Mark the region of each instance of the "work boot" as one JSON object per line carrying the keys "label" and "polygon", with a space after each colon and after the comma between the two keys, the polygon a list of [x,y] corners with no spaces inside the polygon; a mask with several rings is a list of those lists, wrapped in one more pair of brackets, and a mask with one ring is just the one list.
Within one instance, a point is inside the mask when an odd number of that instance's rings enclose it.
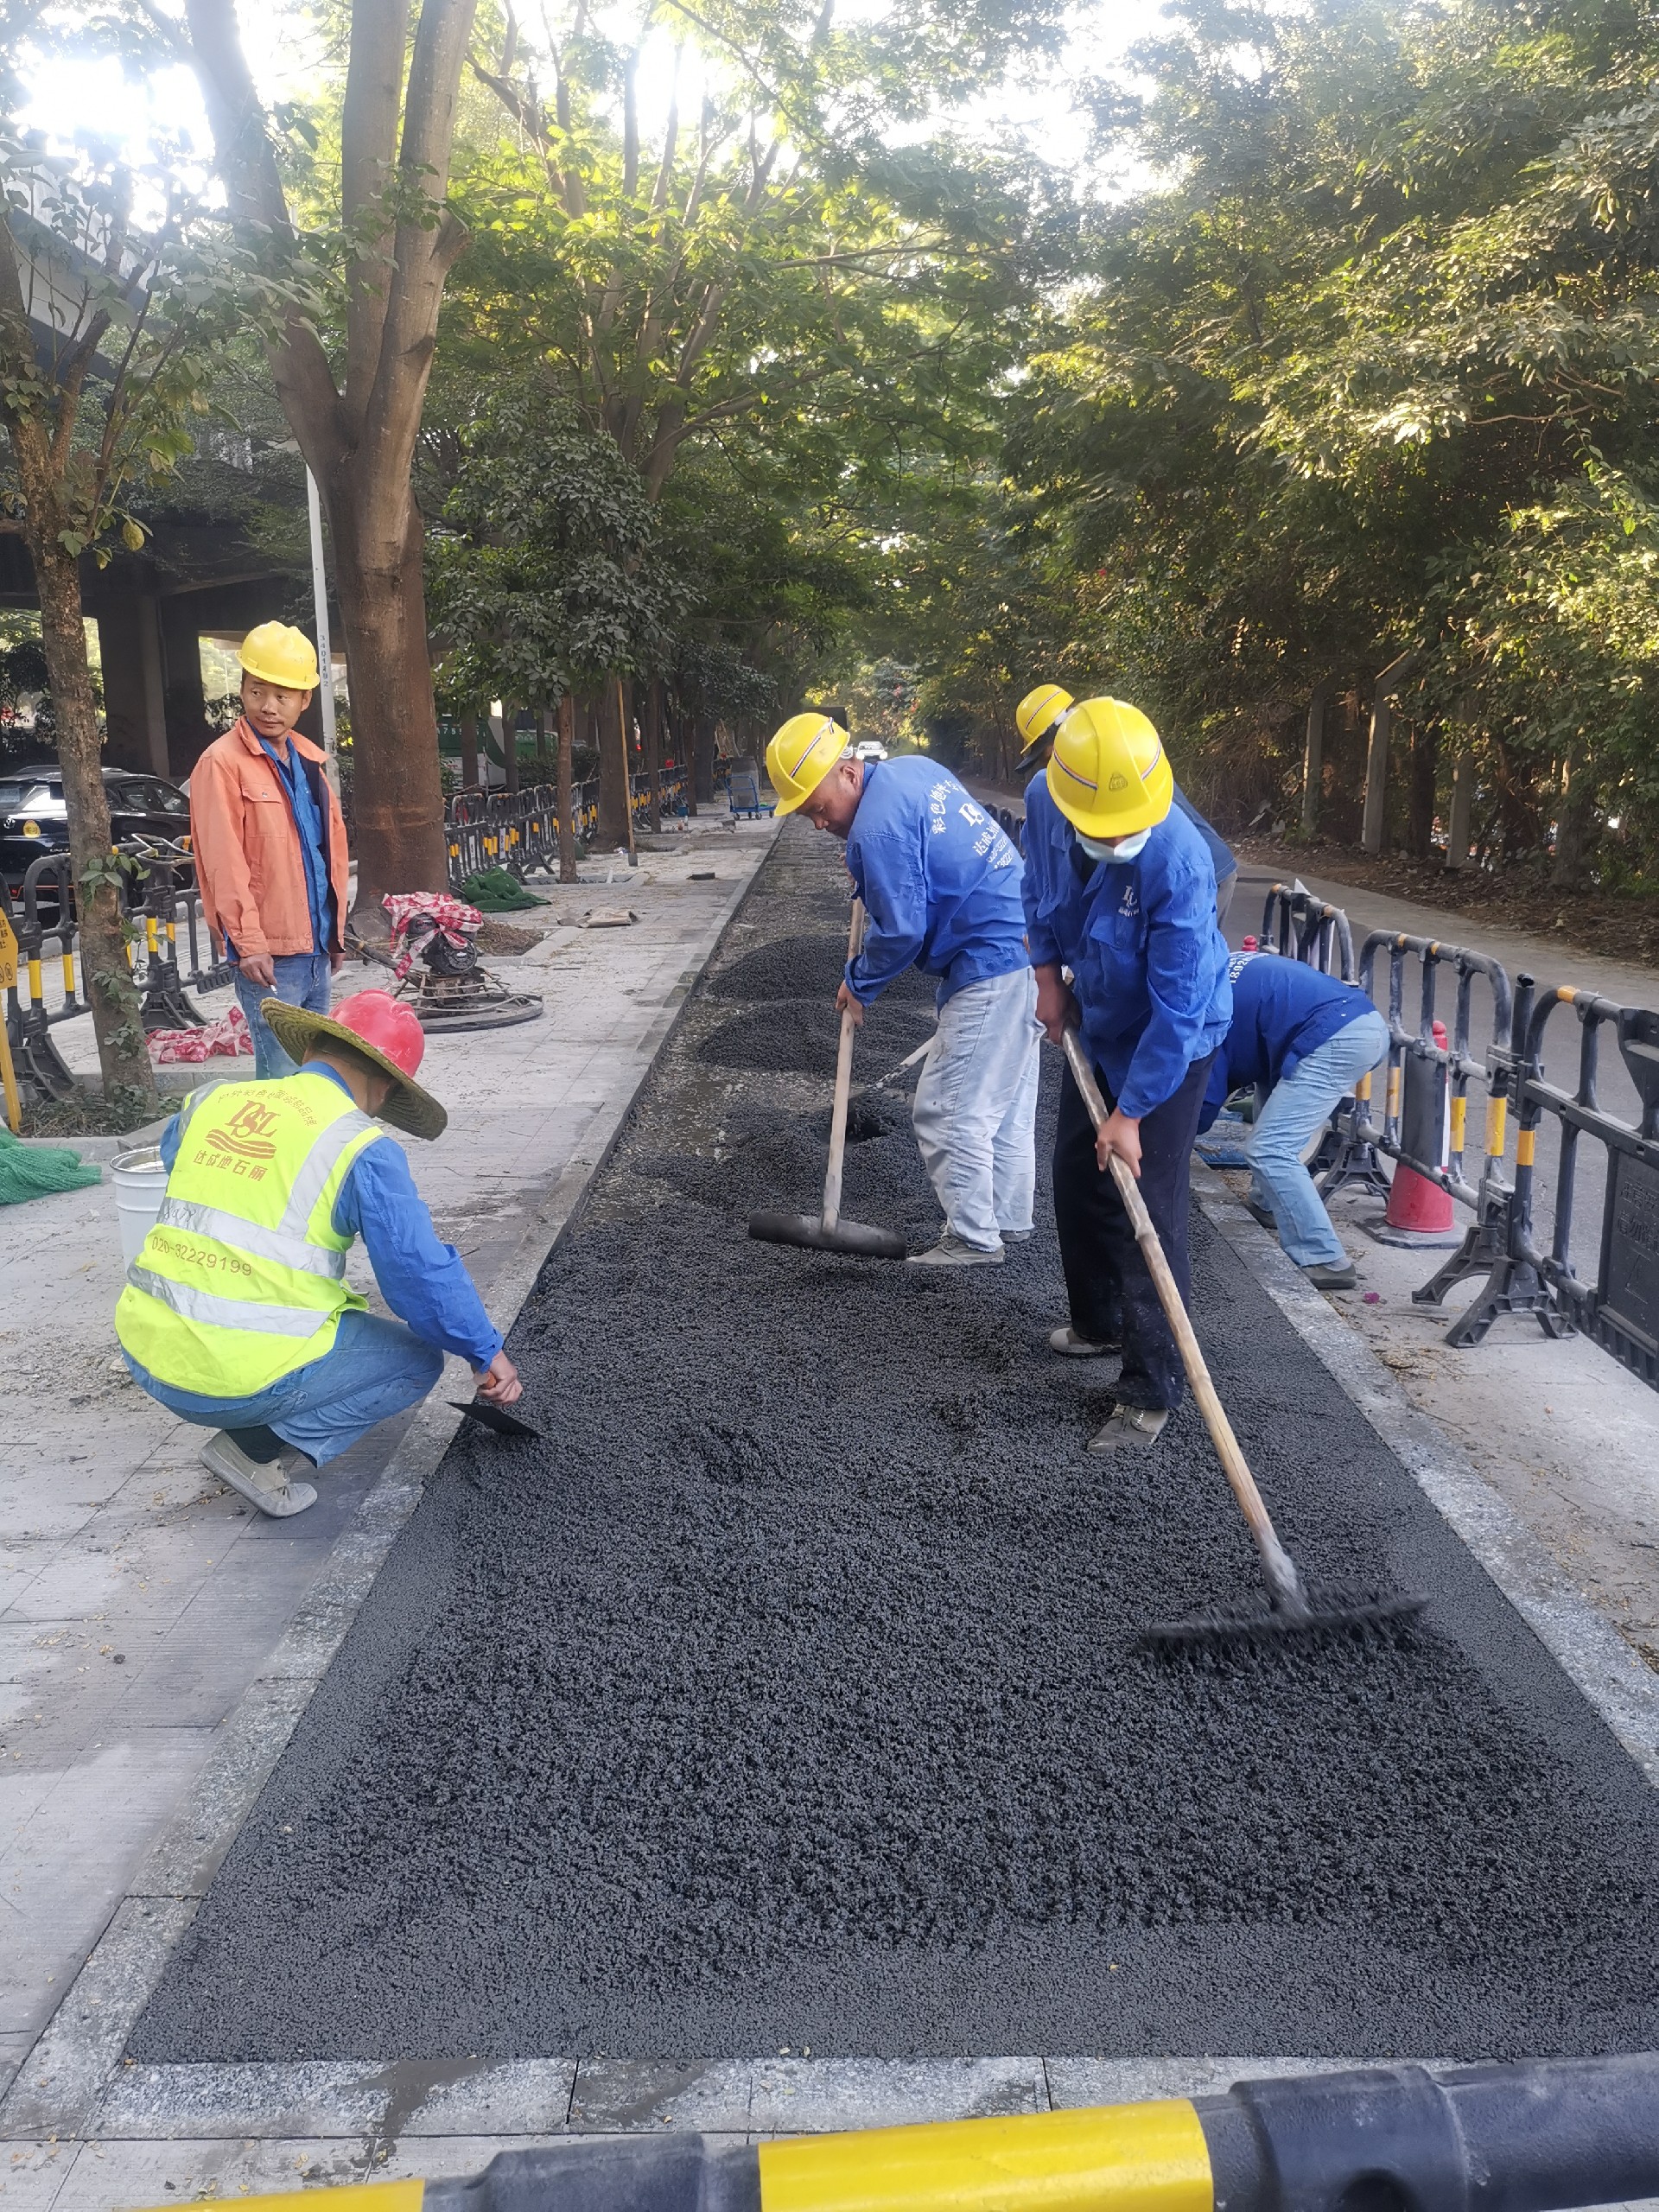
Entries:
{"label": "work boot", "polygon": [[309,1483],[290,1480],[290,1471],[308,1463],[303,1455],[289,1446],[274,1461],[262,1462],[250,1458],[225,1430],[217,1431],[202,1447],[200,1456],[206,1466],[262,1512],[272,1517],[289,1517],[306,1510],[316,1502],[317,1491]]}
{"label": "work boot", "polygon": [[1103,1356],[1119,1351],[1120,1346],[1116,1342],[1109,1340],[1094,1340],[1085,1338],[1068,1324],[1051,1330],[1047,1341],[1051,1350],[1059,1355],[1072,1357],[1089,1357]]}
{"label": "work boot", "polygon": [[1244,1203],[1246,1211],[1262,1226],[1268,1231],[1276,1235],[1277,1228],[1276,1217],[1271,1209],[1261,1204],[1254,1198],[1247,1198]]}
{"label": "work boot", "polygon": [[1122,1449],[1147,1450],[1158,1440],[1169,1417],[1166,1410],[1133,1407],[1119,1403],[1103,1426],[1090,1440],[1088,1449],[1092,1452],[1106,1453]]}
{"label": "work boot", "polygon": [[1003,1264],[1005,1255],[1001,1244],[988,1249],[976,1246],[947,1230],[933,1247],[919,1254],[909,1255],[908,1264],[939,1268],[956,1268]]}
{"label": "work boot", "polygon": [[1312,1286],[1322,1292],[1353,1288],[1357,1283],[1357,1271],[1353,1262],[1345,1261],[1339,1264],[1316,1263],[1305,1267],[1300,1270]]}

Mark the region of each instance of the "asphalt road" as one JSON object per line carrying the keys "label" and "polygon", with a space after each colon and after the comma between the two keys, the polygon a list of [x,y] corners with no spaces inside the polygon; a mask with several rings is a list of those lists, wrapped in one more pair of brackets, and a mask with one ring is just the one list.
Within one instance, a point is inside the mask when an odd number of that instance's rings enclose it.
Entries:
{"label": "asphalt road", "polygon": [[[1650,2047],[1659,2037],[1658,1821],[1637,1770],[1230,1252],[1195,1219],[1195,1313],[1217,1382],[1286,1539],[1313,1579],[1425,1590],[1422,1626],[1373,1642],[1174,1667],[1135,1648],[1142,1624],[1237,1599],[1256,1587],[1250,1550],[1190,1402],[1152,1457],[1118,1467],[1083,1448],[1109,1404],[1110,1368],[1054,1360],[1043,1339],[1061,1309],[1052,1227],[995,1269],[945,1276],[750,1243],[752,1206],[815,1208],[823,1166],[823,1077],[710,1064],[702,1046],[734,1014],[719,976],[779,938],[834,938],[841,909],[826,842],[791,829],[779,841],[578,1222],[550,1258],[511,1341],[542,1445],[461,1436],[389,1560],[132,2040],[141,2061],[969,2053],[1495,2055]],[[938,1220],[901,1110],[868,1105],[848,1159],[845,1211],[929,1242]],[[908,1007],[876,1008],[859,1047],[861,1076],[883,1071]],[[823,995],[751,1002],[796,1009],[833,1027]]]}

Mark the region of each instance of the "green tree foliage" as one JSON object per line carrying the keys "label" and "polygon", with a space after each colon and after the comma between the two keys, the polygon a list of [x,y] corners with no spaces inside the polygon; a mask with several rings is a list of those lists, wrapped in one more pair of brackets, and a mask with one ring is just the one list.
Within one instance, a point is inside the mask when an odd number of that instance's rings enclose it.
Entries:
{"label": "green tree foliage", "polygon": [[788,701],[861,646],[852,634],[870,613],[895,509],[921,456],[992,448],[995,383],[1019,357],[1039,282],[1061,267],[1069,216],[1052,201],[1039,171],[968,153],[938,137],[894,150],[894,130],[994,79],[1012,57],[1052,41],[1057,15],[1046,1],[994,0],[968,10],[912,0],[878,20],[838,28],[833,6],[671,8],[664,18],[710,62],[713,92],[645,143],[636,90],[640,54],[661,10],[645,9],[626,43],[601,39],[581,5],[549,18],[547,41],[528,45],[510,14],[475,73],[513,123],[512,134],[476,134],[457,195],[474,241],[449,289],[434,404],[455,417],[480,381],[548,372],[587,425],[610,440],[663,514],[664,550],[696,580],[696,608],[683,628],[683,666],[737,652]]}
{"label": "green tree foliage", "polygon": [[460,467],[428,545],[428,587],[435,628],[443,644],[442,683],[455,703],[476,709],[496,699],[538,703],[599,690],[610,677],[658,670],[672,654],[674,622],[690,594],[682,574],[659,553],[659,517],[613,442],[586,428],[545,378],[499,385],[488,393],[459,436]]}
{"label": "green tree foliage", "polygon": [[5,0],[0,10],[0,407],[7,465],[0,467],[0,528],[23,539],[34,570],[78,896],[82,963],[106,1090],[154,1099],[154,1082],[125,956],[81,600],[81,559],[106,560],[115,534],[137,550],[145,536],[130,505],[143,486],[168,480],[192,448],[196,422],[209,411],[213,366],[255,302],[218,222],[178,185],[175,164],[164,160],[140,172],[95,144],[54,148],[16,121],[28,98],[21,70],[88,50],[111,53],[141,68],[154,48],[147,18],[119,3],[76,10],[43,0]]}
{"label": "green tree foliage", "polygon": [[1655,761],[1655,379],[1659,345],[1653,298],[1659,113],[1649,90],[1659,54],[1659,17],[1639,0],[1454,0],[1402,10],[1327,0],[1297,10],[1176,0],[1169,35],[1134,58],[1143,95],[1107,86],[1096,100],[1109,143],[1134,149],[1157,181],[1090,216],[1082,283],[1034,334],[1027,374],[1008,399],[1003,480],[981,497],[975,616],[924,658],[937,706],[967,705],[993,721],[1004,690],[1050,674],[1111,686],[1145,702],[1213,798],[1294,818],[1303,715],[1316,683],[1363,687],[1403,650],[1418,655],[1402,716],[1412,733],[1414,776],[1397,775],[1393,833],[1424,846],[1457,753],[1474,755],[1482,793],[1476,831],[1493,852],[1539,852],[1558,823],[1557,871],[1571,879],[1599,844],[1605,866],[1639,868],[1659,849]]}

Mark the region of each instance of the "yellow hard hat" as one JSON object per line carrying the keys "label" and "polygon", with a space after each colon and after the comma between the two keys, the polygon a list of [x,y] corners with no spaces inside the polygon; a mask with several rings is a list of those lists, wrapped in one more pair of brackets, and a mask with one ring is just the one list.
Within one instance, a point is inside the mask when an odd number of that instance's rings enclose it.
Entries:
{"label": "yellow hard hat", "polygon": [[1047,772],[1047,789],[1063,814],[1084,836],[1103,839],[1129,836],[1164,821],[1173,804],[1173,774],[1156,730],[1137,707],[1104,696],[1080,702],[1065,715],[1056,735]]}
{"label": "yellow hard hat", "polygon": [[1015,710],[1015,724],[1026,754],[1029,754],[1052,737],[1058,725],[1074,702],[1072,696],[1055,683],[1045,683],[1030,691],[1022,698]]}
{"label": "yellow hard hat", "polygon": [[783,816],[797,811],[828,774],[849,743],[848,734],[834,719],[820,710],[810,710],[792,716],[776,731],[766,748],[767,773],[777,798],[777,812]]}
{"label": "yellow hard hat", "polygon": [[300,629],[272,620],[256,626],[244,637],[238,656],[242,670],[259,679],[289,690],[315,690],[320,679],[317,655],[310,639]]}

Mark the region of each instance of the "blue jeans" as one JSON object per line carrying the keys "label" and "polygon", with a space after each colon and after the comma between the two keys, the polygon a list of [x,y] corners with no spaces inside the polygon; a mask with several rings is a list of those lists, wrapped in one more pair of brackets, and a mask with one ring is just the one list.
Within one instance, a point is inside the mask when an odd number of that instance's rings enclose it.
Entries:
{"label": "blue jeans", "polygon": [[1281,1243],[1290,1259],[1301,1267],[1344,1265],[1347,1255],[1301,1158],[1308,1142],[1341,1099],[1351,1094],[1358,1079],[1381,1062],[1389,1046],[1387,1023],[1376,1011],[1348,1023],[1305,1058],[1272,1090],[1246,1147],[1252,1172],[1251,1197],[1273,1213]]}
{"label": "blue jeans", "polygon": [[262,1000],[272,996],[294,1006],[324,1014],[329,1013],[331,1001],[331,962],[327,953],[301,956],[274,957],[275,988],[245,981],[238,965],[235,977],[235,990],[255,1044],[255,1077],[265,1080],[296,1073],[298,1065],[281,1046],[259,1011]]}
{"label": "blue jeans", "polygon": [[1001,1230],[1030,1231],[1035,1176],[1034,1130],[1041,1033],[1035,1020],[1035,973],[1027,967],[968,986],[952,995],[940,1011],[938,1027],[915,1093],[912,1117],[924,1164],[944,1212],[947,1230],[979,1249],[1000,1249]]}
{"label": "blue jeans", "polygon": [[267,1427],[321,1467],[348,1449],[371,1427],[424,1399],[442,1373],[443,1355],[402,1324],[354,1309],[343,1315],[331,1351],[262,1391],[243,1398],[211,1397],[176,1389],[156,1378],[127,1355],[127,1363],[139,1385],[168,1410],[193,1423],[216,1428]]}

